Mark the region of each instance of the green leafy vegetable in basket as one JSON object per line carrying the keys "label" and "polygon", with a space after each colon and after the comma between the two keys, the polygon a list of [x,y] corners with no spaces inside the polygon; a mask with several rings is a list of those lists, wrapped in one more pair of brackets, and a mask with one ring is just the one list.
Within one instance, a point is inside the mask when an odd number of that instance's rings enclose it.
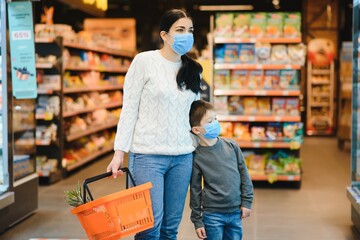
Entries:
{"label": "green leafy vegetable in basket", "polygon": [[[65,197],[65,202],[74,207],[76,207],[80,205],[84,204],[83,199],[82,189],[79,182],[78,182],[75,190],[67,191],[69,190],[64,191],[66,196]],[[90,201],[91,200],[87,197],[86,201]]]}

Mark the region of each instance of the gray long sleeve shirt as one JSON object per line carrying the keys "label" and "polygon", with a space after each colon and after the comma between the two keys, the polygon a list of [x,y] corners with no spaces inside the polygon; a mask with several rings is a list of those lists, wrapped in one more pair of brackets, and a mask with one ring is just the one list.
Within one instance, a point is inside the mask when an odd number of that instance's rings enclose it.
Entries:
{"label": "gray long sleeve shirt", "polygon": [[[191,220],[194,224],[196,229],[204,226],[202,219],[202,211],[217,212],[233,212],[241,207],[245,207],[251,209],[253,198],[253,186],[245,164],[244,158],[240,148],[235,141],[228,139],[220,138],[215,145],[206,147],[199,145],[194,154],[193,169],[191,180],[190,193]],[[202,178],[204,181],[204,185],[202,188]]]}

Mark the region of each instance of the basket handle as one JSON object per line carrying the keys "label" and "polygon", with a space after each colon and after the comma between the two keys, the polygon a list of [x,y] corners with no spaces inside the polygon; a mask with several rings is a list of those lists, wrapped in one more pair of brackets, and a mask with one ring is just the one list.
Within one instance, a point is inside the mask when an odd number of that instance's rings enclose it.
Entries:
{"label": "basket handle", "polygon": [[[110,177],[112,174],[112,172],[108,172],[101,174],[85,179],[83,185],[83,202],[85,205],[86,201],[86,194],[88,193],[91,200],[92,201],[94,200],[92,195],[88,186],[89,183],[100,180],[104,178]],[[124,167],[125,168],[120,168],[118,169],[126,173],[126,189],[130,188],[129,187],[129,183],[128,179],[130,176],[131,183],[132,181],[133,186],[137,186],[136,185],[135,181],[128,168]]]}

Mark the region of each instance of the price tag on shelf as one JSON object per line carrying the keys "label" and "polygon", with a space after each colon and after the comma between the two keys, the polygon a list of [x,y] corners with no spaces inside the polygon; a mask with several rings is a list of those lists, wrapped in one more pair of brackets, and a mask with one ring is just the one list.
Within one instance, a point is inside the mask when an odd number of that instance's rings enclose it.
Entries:
{"label": "price tag on shelf", "polygon": [[288,64],[286,64],[285,67],[285,69],[293,69],[292,65]]}
{"label": "price tag on shelf", "polygon": [[279,116],[275,116],[275,120],[276,122],[280,122],[282,119],[283,118]]}
{"label": "price tag on shelf", "polygon": [[258,142],[254,142],[253,145],[254,148],[260,148],[260,143]]}
{"label": "price tag on shelf", "polygon": [[295,180],[295,176],[294,175],[290,175],[287,177],[289,181],[294,181]]}
{"label": "price tag on shelf", "polygon": [[249,116],[248,119],[248,121],[252,122],[255,121],[256,117],[255,119],[255,116]]}
{"label": "price tag on shelf", "polygon": [[289,95],[289,91],[288,90],[284,90],[282,93],[283,96],[288,96]]}
{"label": "price tag on shelf", "polygon": [[256,39],[254,38],[250,38],[249,41],[251,43],[256,43]]}
{"label": "price tag on shelf", "polygon": [[263,65],[259,64],[256,64],[255,67],[256,69],[261,70],[263,69]]}
{"label": "price tag on shelf", "polygon": [[263,90],[257,90],[254,92],[256,96],[266,96],[267,95],[267,91]]}
{"label": "price tag on shelf", "polygon": [[267,142],[266,145],[267,148],[272,148],[273,147],[273,143],[271,142]]}
{"label": "price tag on shelf", "polygon": [[296,150],[300,149],[301,144],[299,142],[293,141],[291,142],[290,143],[290,149],[292,150]]}

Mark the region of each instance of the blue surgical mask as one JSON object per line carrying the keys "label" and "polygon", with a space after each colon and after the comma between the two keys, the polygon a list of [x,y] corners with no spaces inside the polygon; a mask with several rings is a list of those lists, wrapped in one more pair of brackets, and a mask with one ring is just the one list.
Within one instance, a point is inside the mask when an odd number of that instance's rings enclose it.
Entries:
{"label": "blue surgical mask", "polygon": [[180,34],[175,34],[171,35],[169,32],[168,34],[172,36],[174,41],[171,47],[177,54],[182,55],[183,55],[190,51],[193,45],[194,41],[193,35],[192,33]]}
{"label": "blue surgical mask", "polygon": [[221,130],[219,122],[216,120],[215,120],[210,123],[206,124],[204,127],[205,131],[206,131],[204,135],[203,133],[203,137],[207,138],[208,139],[213,139],[218,137],[220,133],[220,129]]}

